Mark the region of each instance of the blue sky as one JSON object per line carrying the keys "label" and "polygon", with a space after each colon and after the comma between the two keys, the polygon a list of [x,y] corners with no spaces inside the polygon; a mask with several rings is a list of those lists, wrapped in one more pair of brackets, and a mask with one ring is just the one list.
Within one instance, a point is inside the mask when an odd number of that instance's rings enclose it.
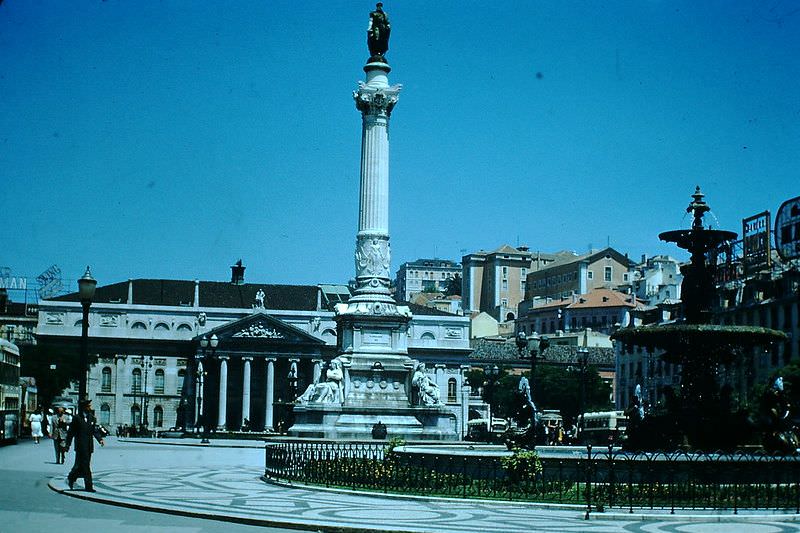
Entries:
{"label": "blue sky", "polygon": [[[55,262],[69,279],[78,278],[89,263],[101,284],[133,278],[228,279],[230,264],[242,257],[252,282],[310,284],[347,281],[354,274],[353,253],[357,223],[361,120],[351,98],[368,55],[364,34],[373,2],[190,1],[83,1],[5,0],[0,6],[0,207],[5,223],[0,265],[32,278]],[[388,59],[393,68],[390,79],[405,86],[391,119],[390,216],[394,271],[402,261],[434,256],[458,260],[462,253],[517,243],[547,252],[611,245],[631,255],[680,252],[657,239],[658,232],[688,226],[684,211],[696,183],[703,187],[720,227],[741,232],[741,218],[769,209],[774,214],[781,202],[800,193],[800,59],[800,1],[441,2],[384,2],[393,27]]]}

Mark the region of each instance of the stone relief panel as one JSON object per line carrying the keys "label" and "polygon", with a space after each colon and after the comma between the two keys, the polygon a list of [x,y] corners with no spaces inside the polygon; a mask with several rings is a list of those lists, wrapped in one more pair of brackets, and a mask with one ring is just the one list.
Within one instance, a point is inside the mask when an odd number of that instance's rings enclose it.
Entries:
{"label": "stone relief panel", "polygon": [[390,259],[391,253],[388,239],[375,237],[358,238],[355,254],[356,277],[373,277],[390,278]]}
{"label": "stone relief panel", "polygon": [[117,327],[119,324],[120,315],[116,314],[100,314],[100,321],[99,325],[102,327]]}
{"label": "stone relief panel", "polygon": [[46,325],[63,325],[65,318],[65,313],[59,312],[48,312],[46,314],[45,321]]}
{"label": "stone relief panel", "polygon": [[273,328],[268,326],[263,322],[259,322],[253,324],[242,330],[234,334],[233,337],[238,338],[246,337],[249,338],[265,338],[284,339],[285,335]]}
{"label": "stone relief panel", "polygon": [[450,339],[461,339],[463,335],[463,330],[460,328],[449,327],[445,329],[445,338]]}

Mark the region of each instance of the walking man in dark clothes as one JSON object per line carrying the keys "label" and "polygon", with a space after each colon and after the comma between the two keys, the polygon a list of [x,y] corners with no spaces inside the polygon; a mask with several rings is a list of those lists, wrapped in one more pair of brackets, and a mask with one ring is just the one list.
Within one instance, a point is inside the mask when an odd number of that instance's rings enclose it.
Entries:
{"label": "walking man in dark clothes", "polygon": [[101,446],[104,446],[103,435],[96,423],[92,406],[91,400],[82,400],[79,404],[79,412],[74,416],[67,435],[66,446],[68,451],[74,439],[75,445],[75,463],[68,475],[67,480],[70,490],[74,487],[75,480],[81,476],[84,480],[84,484],[86,492],[94,492],[90,463],[94,447],[93,439],[97,440]]}

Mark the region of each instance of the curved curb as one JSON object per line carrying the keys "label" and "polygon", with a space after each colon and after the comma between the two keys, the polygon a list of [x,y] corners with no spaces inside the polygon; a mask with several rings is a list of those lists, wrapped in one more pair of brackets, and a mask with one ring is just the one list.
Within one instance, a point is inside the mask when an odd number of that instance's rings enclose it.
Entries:
{"label": "curved curb", "polygon": [[419,533],[419,530],[390,529],[381,529],[332,525],[324,522],[293,522],[235,514],[223,515],[166,505],[155,502],[148,504],[139,503],[111,496],[103,496],[101,491],[90,493],[79,490],[69,490],[64,481],[59,478],[51,478],[47,486],[52,490],[63,495],[92,502],[144,511],[203,519],[251,525],[311,531],[320,531],[340,533]]}
{"label": "curved curb", "polygon": [[170,446],[181,446],[186,447],[209,448],[236,449],[264,449],[265,441],[253,441],[256,445],[250,445],[238,443],[236,444],[226,444],[211,442],[207,444],[196,441],[177,442],[173,440],[134,438],[119,437],[117,441],[127,443],[153,445]]}
{"label": "curved curb", "polygon": [[[288,488],[297,488],[334,493],[386,498],[413,501],[433,501],[447,503],[503,504],[543,510],[576,511],[582,518],[587,506],[579,504],[565,504],[541,502],[531,502],[517,500],[466,498],[439,496],[428,496],[398,493],[361,490],[333,487],[326,487],[317,485],[279,481],[268,478],[265,474],[260,478],[263,482],[273,485]],[[623,520],[630,520],[630,518],[623,518]]]}

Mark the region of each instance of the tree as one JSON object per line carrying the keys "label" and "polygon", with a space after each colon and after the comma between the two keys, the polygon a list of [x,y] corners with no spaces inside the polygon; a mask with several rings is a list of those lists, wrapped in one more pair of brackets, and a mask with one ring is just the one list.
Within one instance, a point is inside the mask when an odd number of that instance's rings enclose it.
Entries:
{"label": "tree", "polygon": [[460,274],[456,273],[453,277],[448,280],[445,291],[445,296],[462,296],[462,279]]}
{"label": "tree", "polygon": [[[579,414],[580,398],[580,373],[577,367],[571,367],[541,364],[537,367],[536,382],[531,381],[529,372],[522,373],[532,382],[532,395],[534,402],[539,410],[557,410],[565,420],[575,420]],[[506,369],[501,368],[491,393],[485,385],[488,381],[483,369],[472,369],[467,372],[467,377],[473,389],[483,387],[482,397],[485,402],[490,403],[495,416],[505,418],[517,418],[520,401],[518,390],[520,375],[509,375]],[[584,411],[604,411],[612,409],[610,384],[604,383],[594,366],[589,366],[586,371],[585,386]],[[527,419],[517,419],[518,424],[527,424]]]}
{"label": "tree", "polygon": [[[20,372],[22,376],[30,376],[35,378],[38,394],[39,405],[46,407],[65,389],[69,387],[71,382],[79,380],[80,372],[79,358],[77,353],[61,351],[40,344],[25,346],[21,351],[21,365]],[[96,362],[97,358],[90,354],[89,363],[90,365]]]}

